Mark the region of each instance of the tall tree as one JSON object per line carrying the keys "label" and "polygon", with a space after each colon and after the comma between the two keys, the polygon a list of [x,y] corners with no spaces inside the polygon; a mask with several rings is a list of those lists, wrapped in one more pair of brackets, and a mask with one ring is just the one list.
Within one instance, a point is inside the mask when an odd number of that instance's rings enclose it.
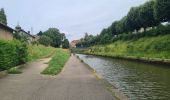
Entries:
{"label": "tall tree", "polygon": [[63,44],[62,42],[63,48],[68,49],[69,47],[69,43],[68,39],[64,39]]}
{"label": "tall tree", "polygon": [[127,16],[127,23],[126,21],[127,25],[128,28],[127,29],[132,32],[132,31],[137,30],[139,30],[141,28],[140,17],[139,11],[139,7],[132,7]]}
{"label": "tall tree", "polygon": [[43,32],[41,31],[36,35],[40,36],[43,35]]}
{"label": "tall tree", "polygon": [[156,0],[155,7],[155,16],[158,20],[162,22],[166,22],[166,21],[170,22],[170,0]]}
{"label": "tall tree", "polygon": [[1,8],[0,13],[0,23],[7,25],[7,20],[5,12],[3,8]]}
{"label": "tall tree", "polygon": [[151,0],[152,1],[147,2],[143,5],[139,7],[139,16],[140,14],[139,19],[139,23],[142,25],[140,26],[144,28],[144,29],[148,27],[157,26],[159,22],[155,19],[154,14],[154,7],[155,1]]}
{"label": "tall tree", "polygon": [[43,33],[43,35],[47,35],[46,36],[51,38],[52,42],[51,41],[51,46],[56,47],[60,47],[60,46],[62,42],[62,36],[60,32],[57,28],[49,28],[48,30]]}
{"label": "tall tree", "polygon": [[51,41],[52,42],[51,38],[44,35],[40,36],[40,37],[38,41],[39,43],[46,46],[50,46]]}
{"label": "tall tree", "polygon": [[[49,28],[47,31],[43,32],[40,31],[37,35],[41,36],[40,37],[39,42],[45,45],[49,45],[48,44],[51,46],[56,47],[61,47],[59,46],[63,45],[63,41],[66,47],[70,46],[69,45],[69,43],[67,39],[66,38],[65,34],[60,32],[59,29],[55,28]],[[48,43],[47,44],[45,43],[44,42],[44,41]],[[47,39],[47,41],[44,40]]]}
{"label": "tall tree", "polygon": [[117,32],[116,27],[118,23],[118,21],[115,21],[115,23],[114,21],[110,27],[111,32],[113,36],[117,35]]}

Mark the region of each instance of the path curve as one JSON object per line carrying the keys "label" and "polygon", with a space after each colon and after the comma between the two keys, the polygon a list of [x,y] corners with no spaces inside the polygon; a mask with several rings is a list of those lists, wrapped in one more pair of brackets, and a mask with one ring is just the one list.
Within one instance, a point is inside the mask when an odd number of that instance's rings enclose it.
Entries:
{"label": "path curve", "polygon": [[96,79],[96,78],[88,68],[78,60],[75,56],[71,56],[65,66],[64,69],[59,75],[55,76],[48,76],[40,75],[40,72],[47,67],[47,64],[44,64],[50,60],[51,59],[45,59],[34,62],[27,64],[26,68],[24,69],[22,74],[16,75],[8,75],[8,76],[1,79],[0,80],[0,100],[112,100],[114,99],[112,95],[105,87],[101,82]]}

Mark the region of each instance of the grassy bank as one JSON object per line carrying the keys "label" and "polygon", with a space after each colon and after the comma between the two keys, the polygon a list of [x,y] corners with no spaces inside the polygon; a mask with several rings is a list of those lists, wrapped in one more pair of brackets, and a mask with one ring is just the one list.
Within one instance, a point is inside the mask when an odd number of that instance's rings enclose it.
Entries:
{"label": "grassy bank", "polygon": [[[27,51],[28,51],[27,55],[28,54],[26,58],[29,60],[27,61],[34,61],[34,60],[47,57],[52,56],[52,54],[54,54],[56,49],[52,47],[46,47],[42,45],[37,45],[39,46],[35,45],[29,45]],[[18,66],[11,66],[13,67],[9,69],[6,71],[10,74],[18,74],[22,73],[22,72],[21,68],[24,66],[20,65]]]}
{"label": "grassy bank", "polygon": [[42,58],[48,57],[52,55],[55,51],[55,48],[51,47],[46,47],[42,45],[37,45],[39,46],[35,45],[32,46],[33,45],[31,45],[29,46],[28,47],[28,60],[31,61]]}
{"label": "grassy bank", "polygon": [[14,67],[17,66],[24,64],[29,61],[31,61],[45,57],[49,57],[50,56],[54,53],[55,49],[55,48],[50,47],[46,47],[41,45],[35,46],[37,45],[27,45],[27,44],[14,39],[14,40],[7,41],[3,40],[0,40],[0,71],[9,70],[9,72],[15,72],[18,70]]}
{"label": "grassy bank", "polygon": [[170,56],[170,35],[163,35],[165,36],[148,37],[144,37],[137,40],[129,40],[127,41],[119,40],[111,44],[106,45],[102,45],[94,46],[84,52],[84,53],[96,55],[112,57],[128,58],[135,59],[152,60],[162,61],[169,62]]}
{"label": "grassy bank", "polygon": [[64,66],[70,55],[70,54],[68,50],[61,49],[57,49],[55,54],[52,59],[49,63],[49,66],[41,73],[44,74],[51,75],[55,75],[59,73],[62,69]]}

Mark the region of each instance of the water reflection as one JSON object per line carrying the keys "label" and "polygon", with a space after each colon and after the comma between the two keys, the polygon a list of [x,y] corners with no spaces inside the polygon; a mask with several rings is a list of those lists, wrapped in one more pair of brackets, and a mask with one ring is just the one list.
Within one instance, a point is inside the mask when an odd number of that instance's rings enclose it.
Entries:
{"label": "water reflection", "polygon": [[125,60],[115,59],[100,57],[85,55],[78,55],[80,58],[84,60],[84,62],[88,64],[95,69],[100,74],[112,84],[116,86],[121,91],[126,95],[128,95],[131,99],[132,100],[169,100],[170,98],[170,77],[169,79],[170,73],[170,68],[169,66],[159,65],[155,65],[137,62],[129,61]]}

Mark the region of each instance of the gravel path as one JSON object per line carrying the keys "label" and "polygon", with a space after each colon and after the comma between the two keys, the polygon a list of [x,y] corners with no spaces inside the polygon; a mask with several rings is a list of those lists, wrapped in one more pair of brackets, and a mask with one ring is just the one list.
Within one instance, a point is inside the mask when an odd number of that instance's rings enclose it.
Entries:
{"label": "gravel path", "polygon": [[66,64],[63,70],[59,75],[55,76],[48,76],[40,75],[40,73],[43,69],[47,67],[47,64],[43,64],[49,61],[51,59],[45,59],[34,62],[31,63],[26,65],[26,68],[24,68],[23,73],[18,75],[9,75],[6,77],[0,79],[0,100],[112,100],[114,99],[112,95],[99,80],[97,80],[90,70],[75,57],[71,56],[69,60]]}

